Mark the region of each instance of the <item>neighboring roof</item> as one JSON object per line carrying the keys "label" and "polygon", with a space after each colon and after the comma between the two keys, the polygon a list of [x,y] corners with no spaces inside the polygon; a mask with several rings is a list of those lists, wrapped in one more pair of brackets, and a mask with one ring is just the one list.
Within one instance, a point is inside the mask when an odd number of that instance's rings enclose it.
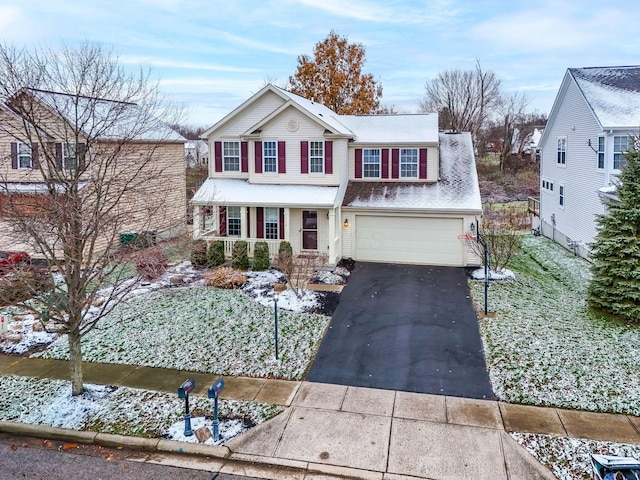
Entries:
{"label": "neighboring roof", "polygon": [[637,128],[640,124],[640,66],[623,66],[621,67],[606,67],[570,68],[569,72],[573,77],[603,128],[625,127],[630,128]]}
{"label": "neighboring roof", "polygon": [[[168,126],[154,118],[140,106],[134,103],[124,102],[92,97],[75,95],[43,90],[25,88],[14,95],[14,99],[22,94],[30,95],[37,99],[70,124],[79,128],[86,134],[104,140],[128,138],[133,134],[133,139],[141,141],[154,141],[185,142],[184,138]],[[7,103],[11,105],[11,98]],[[76,119],[77,114],[81,116]]]}
{"label": "neighboring roof", "polygon": [[438,115],[434,113],[428,114],[405,114],[383,115],[350,115],[340,116],[340,120],[355,134],[355,143],[382,143],[386,144],[401,143],[436,143],[438,139]]}
{"label": "neighboring roof", "polygon": [[440,181],[428,183],[408,182],[368,182],[350,181],[343,202],[343,207],[352,208],[364,208],[398,210],[474,211],[482,212],[482,207],[471,137],[469,133],[452,134],[444,133],[439,135],[440,147]]}
{"label": "neighboring roof", "polygon": [[620,203],[620,200],[618,194],[616,185],[611,185],[598,189],[598,194],[601,200],[605,204]]}
{"label": "neighboring roof", "polygon": [[[27,194],[47,193],[49,188],[46,182],[8,182],[6,183],[0,183],[0,193],[11,193],[18,194],[22,193]],[[77,183],[79,188],[83,188],[90,182],[85,181]],[[57,191],[62,191],[63,189],[62,185],[55,185]]]}
{"label": "neighboring roof", "polygon": [[321,207],[332,208],[335,204],[339,188],[335,187],[308,185],[251,184],[241,179],[218,179],[208,178],[198,190],[192,199],[192,203],[196,205],[222,204],[244,206],[306,207]]}

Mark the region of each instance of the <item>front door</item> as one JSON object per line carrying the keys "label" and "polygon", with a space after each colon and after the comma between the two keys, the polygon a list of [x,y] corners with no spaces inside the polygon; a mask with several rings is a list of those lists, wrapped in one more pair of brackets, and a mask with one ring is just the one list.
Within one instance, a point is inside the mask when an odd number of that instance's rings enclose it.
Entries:
{"label": "front door", "polygon": [[302,210],[302,246],[304,250],[317,250],[317,211],[310,211]]}

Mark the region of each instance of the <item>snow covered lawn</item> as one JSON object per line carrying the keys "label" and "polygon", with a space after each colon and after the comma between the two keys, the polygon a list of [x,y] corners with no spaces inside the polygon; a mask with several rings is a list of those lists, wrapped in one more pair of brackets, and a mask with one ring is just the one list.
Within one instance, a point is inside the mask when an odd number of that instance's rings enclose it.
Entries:
{"label": "snow covered lawn", "polygon": [[[279,309],[279,359],[275,360],[274,325],[273,306],[264,306],[237,290],[224,290],[203,286],[190,286],[158,290],[139,295],[119,305],[102,320],[98,327],[85,336],[82,344],[84,361],[119,363],[209,372],[224,375],[239,375],[293,379],[301,379],[315,353],[330,318],[315,314],[300,313]],[[47,350],[34,355],[39,357],[64,359],[68,358],[68,339],[64,336],[57,339]]]}
{"label": "snow covered lawn", "polygon": [[[489,312],[495,312],[495,317],[480,318],[480,325],[492,386],[499,399],[508,402],[640,415],[640,325],[631,325],[606,318],[590,311],[586,306],[585,297],[590,274],[587,262],[545,238],[526,236],[521,250],[512,260],[509,268],[517,274],[517,280],[491,283],[489,294]],[[483,281],[470,281],[472,294],[479,311],[483,308]]]}
{"label": "snow covered lawn", "polygon": [[[197,442],[196,436],[184,437],[183,430],[184,401],[173,394],[129,388],[92,385],[85,385],[87,391],[82,396],[72,397],[70,382],[17,376],[0,376],[0,419],[25,423],[46,425],[79,430],[87,430],[151,438],[163,437],[181,441]],[[223,443],[251,427],[280,413],[284,408],[272,404],[219,400],[220,436],[218,443],[209,438],[206,444]],[[190,398],[193,431],[203,425],[211,425],[211,419],[205,417],[213,411],[213,402],[206,398],[196,396]]]}

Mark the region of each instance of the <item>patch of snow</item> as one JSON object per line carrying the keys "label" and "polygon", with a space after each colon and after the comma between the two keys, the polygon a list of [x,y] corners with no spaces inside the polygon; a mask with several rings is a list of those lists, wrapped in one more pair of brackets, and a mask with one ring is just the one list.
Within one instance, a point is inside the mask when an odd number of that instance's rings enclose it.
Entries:
{"label": "patch of snow", "polygon": [[[489,270],[488,273],[489,280],[512,280],[516,278],[515,272],[505,268],[497,271],[493,270]],[[475,280],[485,280],[485,273],[484,268],[479,268],[471,271],[470,273],[471,277]]]}
{"label": "patch of snow", "polygon": [[[185,421],[183,420],[176,422],[168,428],[165,435],[168,439],[191,443],[200,443],[194,432],[201,428],[208,428],[213,435],[213,419],[204,417],[195,417],[190,420],[192,430],[194,434],[190,436],[184,436]],[[229,420],[219,420],[219,438],[217,441],[212,437],[206,440],[203,444],[208,445],[221,445],[242,433],[245,432],[248,428],[242,419],[231,419]]]}
{"label": "patch of snow", "polygon": [[[272,309],[274,308],[274,301],[273,297],[274,287],[276,283],[285,283],[285,277],[280,271],[272,270],[257,272],[247,272],[247,281],[241,290],[260,304]],[[288,310],[294,312],[305,312],[312,311],[318,305],[319,299],[318,293],[310,290],[302,290],[298,295],[290,288],[278,293],[278,308]]]}

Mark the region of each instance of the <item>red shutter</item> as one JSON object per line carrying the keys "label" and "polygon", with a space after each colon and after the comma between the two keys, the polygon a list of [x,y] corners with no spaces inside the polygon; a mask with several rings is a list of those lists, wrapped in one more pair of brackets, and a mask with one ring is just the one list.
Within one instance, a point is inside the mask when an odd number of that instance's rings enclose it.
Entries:
{"label": "red shutter", "polygon": [[422,147],[419,151],[419,178],[422,179],[426,179],[427,177],[427,149]]}
{"label": "red shutter", "polygon": [[219,211],[219,222],[218,235],[221,236],[226,236],[226,207],[224,206],[220,206],[218,207]]}
{"label": "red shutter", "polygon": [[257,238],[264,238],[264,211],[263,207],[257,207],[256,209],[257,223]]}
{"label": "red shutter", "polygon": [[241,142],[241,172],[243,173],[247,173],[248,171],[248,143],[246,142]]}
{"label": "red shutter", "polygon": [[362,149],[355,149],[355,178],[362,178]]}
{"label": "red shutter", "polygon": [[382,157],[381,174],[381,178],[389,178],[389,150],[387,149],[382,149]]}
{"label": "red shutter", "polygon": [[255,173],[262,173],[262,142],[260,141],[256,141],[255,144]]}
{"label": "red shutter", "polygon": [[36,143],[32,143],[31,146],[32,166],[33,170],[39,168],[39,159],[38,144]]}
{"label": "red shutter", "polygon": [[86,144],[84,143],[78,143],[77,146],[78,167],[81,171],[85,170],[86,166]]}
{"label": "red shutter", "polygon": [[279,141],[277,145],[278,151],[277,156],[278,154],[278,173],[286,173],[286,145],[285,141]]}
{"label": "red shutter", "polygon": [[18,154],[17,143],[12,141],[11,146],[11,168],[14,169],[18,169]]}
{"label": "red shutter", "polygon": [[251,227],[250,218],[250,210],[248,207],[246,210],[246,232],[247,238],[251,238],[251,234],[250,225]]}
{"label": "red shutter", "polygon": [[301,141],[300,144],[300,150],[301,170],[301,174],[308,174],[308,141]]}
{"label": "red shutter", "polygon": [[395,179],[399,178],[399,149],[392,149],[392,160],[391,177]]}
{"label": "red shutter", "polygon": [[328,174],[332,174],[333,172],[333,161],[332,150],[333,142],[331,141],[325,141],[325,173]]}
{"label": "red shutter", "polygon": [[62,149],[63,147],[62,143],[57,143],[55,144],[56,158],[56,167],[58,170],[62,170]]}
{"label": "red shutter", "polygon": [[222,157],[222,142],[218,141],[214,142],[214,172],[222,172],[223,170]]}
{"label": "red shutter", "polygon": [[282,241],[285,238],[284,217],[284,208],[280,208],[279,211],[279,236]]}

